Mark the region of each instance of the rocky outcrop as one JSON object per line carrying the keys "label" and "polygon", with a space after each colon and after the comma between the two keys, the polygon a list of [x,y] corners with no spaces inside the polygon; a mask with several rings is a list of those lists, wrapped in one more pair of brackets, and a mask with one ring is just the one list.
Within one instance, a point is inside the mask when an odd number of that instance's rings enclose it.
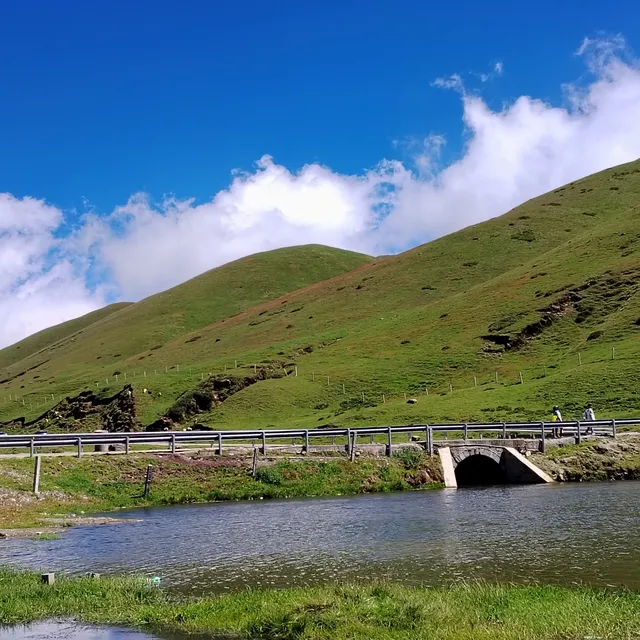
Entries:
{"label": "rocky outcrop", "polygon": [[15,431],[26,433],[39,430],[72,432],[87,431],[100,428],[112,432],[124,432],[136,430],[139,426],[136,416],[134,391],[130,385],[126,385],[123,389],[112,396],[104,397],[97,395],[91,391],[85,391],[73,397],[66,397],[52,408],[32,421],[27,421],[23,418],[19,418],[7,423],[0,424],[0,430]]}
{"label": "rocky outcrop", "polygon": [[231,376],[212,376],[193,389],[182,394],[164,416],[147,427],[148,431],[162,430],[175,424],[182,423],[196,415],[211,411],[214,407],[223,403],[227,398],[252,385],[268,379],[284,377],[286,373],[283,368],[262,367],[252,376],[237,377]]}

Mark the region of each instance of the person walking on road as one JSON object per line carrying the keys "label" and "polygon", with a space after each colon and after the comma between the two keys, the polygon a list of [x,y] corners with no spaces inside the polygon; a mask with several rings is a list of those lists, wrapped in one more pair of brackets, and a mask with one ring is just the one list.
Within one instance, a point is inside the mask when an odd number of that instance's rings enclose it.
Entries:
{"label": "person walking on road", "polygon": [[[585,408],[583,415],[583,420],[589,422],[595,421],[595,416],[593,408],[591,403],[588,403]],[[593,434],[593,427],[588,426],[586,432],[588,434]]]}
{"label": "person walking on road", "polygon": [[[554,422],[562,422],[562,416],[560,410],[558,406],[554,406],[552,411],[553,415],[552,420]],[[553,435],[557,438],[562,436],[562,429],[559,427],[553,429]]]}

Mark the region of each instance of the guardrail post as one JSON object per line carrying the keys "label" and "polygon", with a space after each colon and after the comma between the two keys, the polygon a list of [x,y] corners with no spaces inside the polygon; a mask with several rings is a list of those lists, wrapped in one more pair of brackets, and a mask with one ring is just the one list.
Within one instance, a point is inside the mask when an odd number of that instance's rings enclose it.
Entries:
{"label": "guardrail post", "polygon": [[176,448],[176,435],[174,434],[172,434],[171,439],[171,450],[173,454],[175,454]]}
{"label": "guardrail post", "polygon": [[262,454],[265,455],[266,455],[266,435],[264,431],[261,432],[262,442]]}
{"label": "guardrail post", "polygon": [[35,453],[35,439],[32,437],[30,440],[30,457],[33,457]]}
{"label": "guardrail post", "polygon": [[428,447],[429,455],[432,456],[434,452],[433,447],[433,431],[431,427],[428,427],[427,431],[428,437]]}
{"label": "guardrail post", "polygon": [[83,439],[79,438],[77,440],[77,449],[78,449],[77,453],[77,457],[81,459],[83,451],[82,446],[82,440]]}
{"label": "guardrail post", "polygon": [[351,446],[350,459],[351,462],[354,462],[355,458],[356,450],[357,432],[353,432],[353,438]]}
{"label": "guardrail post", "polygon": [[347,452],[350,456],[351,452],[351,430],[349,429],[347,429]]}
{"label": "guardrail post", "polygon": [[612,421],[612,437],[616,439],[617,435],[616,420],[614,418]]}
{"label": "guardrail post", "polygon": [[130,439],[127,435],[127,437],[125,437],[125,454],[129,454],[130,448]]}
{"label": "guardrail post", "polygon": [[503,429],[502,434],[502,439],[506,439],[506,423],[503,423],[502,426]]}
{"label": "guardrail post", "polygon": [[464,426],[464,440],[466,443],[468,436],[468,426],[466,423]]}
{"label": "guardrail post", "polygon": [[544,421],[540,423],[541,431],[541,445],[540,449],[543,454],[546,450],[545,428],[545,426]]}
{"label": "guardrail post", "polygon": [[386,453],[388,457],[391,457],[392,453],[392,435],[391,428],[389,427],[387,432],[388,438],[387,451]]}
{"label": "guardrail post", "polygon": [[218,432],[218,455],[222,455],[222,436],[220,432]]}
{"label": "guardrail post", "polygon": [[305,443],[304,447],[305,453],[308,453],[309,451],[309,434],[308,430],[305,430]]}
{"label": "guardrail post", "polygon": [[578,430],[577,437],[577,443],[580,444],[581,442],[581,424],[579,420],[577,423],[577,432]]}

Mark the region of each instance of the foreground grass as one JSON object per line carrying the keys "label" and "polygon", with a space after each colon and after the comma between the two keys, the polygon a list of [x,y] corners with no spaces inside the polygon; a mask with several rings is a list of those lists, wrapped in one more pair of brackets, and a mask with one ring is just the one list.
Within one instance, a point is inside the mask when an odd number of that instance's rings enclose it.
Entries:
{"label": "foreground grass", "polygon": [[239,638],[273,640],[334,639],[403,639],[428,638],[432,640],[533,639],[632,638],[640,635],[640,595],[634,592],[613,592],[583,588],[566,588],[542,586],[509,586],[478,584],[436,588],[406,587],[394,584],[360,585],[343,585],[270,591],[249,590],[235,594],[184,600],[172,597],[138,579],[110,578],[100,580],[59,578],[54,586],[40,585],[38,575],[0,571],[0,624],[25,623],[47,618],[73,618],[89,623],[103,623],[132,626],[155,631],[218,634]]}
{"label": "foreground grass", "polygon": [[[0,527],[37,526],[46,523],[46,518],[56,514],[101,512],[130,507],[236,500],[340,495],[408,490],[426,487],[439,487],[441,472],[435,461],[416,450],[395,455],[389,459],[360,459],[353,463],[343,458],[332,460],[304,460],[261,462],[254,479],[251,472],[251,461],[244,458],[222,458],[211,456],[177,456],[147,454],[124,456],[100,456],[81,458],[43,458],[41,472],[41,495],[38,500],[30,492],[33,461],[28,459],[0,460],[0,496],[4,496],[0,503]],[[150,495],[145,499],[143,493],[147,465],[153,465],[153,477]]]}

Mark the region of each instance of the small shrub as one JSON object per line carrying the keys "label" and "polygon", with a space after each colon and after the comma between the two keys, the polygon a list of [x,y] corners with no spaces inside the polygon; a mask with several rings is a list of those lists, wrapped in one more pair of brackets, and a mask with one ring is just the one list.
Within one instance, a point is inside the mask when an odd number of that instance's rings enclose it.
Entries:
{"label": "small shrub", "polygon": [[282,474],[278,468],[271,466],[267,467],[263,467],[256,470],[256,480],[270,485],[279,486],[283,483],[284,480]]}
{"label": "small shrub", "polygon": [[593,332],[587,337],[587,341],[590,341],[595,340],[599,338],[603,335],[603,331],[598,330]]}
{"label": "small shrub", "polygon": [[329,407],[328,403],[323,403],[325,402],[317,404],[314,408],[316,410],[323,410]]}
{"label": "small shrub", "polygon": [[410,344],[410,341],[408,340],[402,340],[401,343],[401,345]]}
{"label": "small shrub", "polygon": [[473,267],[477,265],[478,263],[478,261],[468,261],[470,262],[466,262],[461,266],[466,267]]}
{"label": "small shrub", "polygon": [[400,461],[407,470],[416,470],[420,468],[424,455],[420,450],[413,448],[404,448],[397,450],[393,453],[394,458]]}
{"label": "small shrub", "polygon": [[511,235],[511,239],[520,241],[531,242],[535,241],[535,237],[534,233],[530,230],[524,230],[515,233]]}

